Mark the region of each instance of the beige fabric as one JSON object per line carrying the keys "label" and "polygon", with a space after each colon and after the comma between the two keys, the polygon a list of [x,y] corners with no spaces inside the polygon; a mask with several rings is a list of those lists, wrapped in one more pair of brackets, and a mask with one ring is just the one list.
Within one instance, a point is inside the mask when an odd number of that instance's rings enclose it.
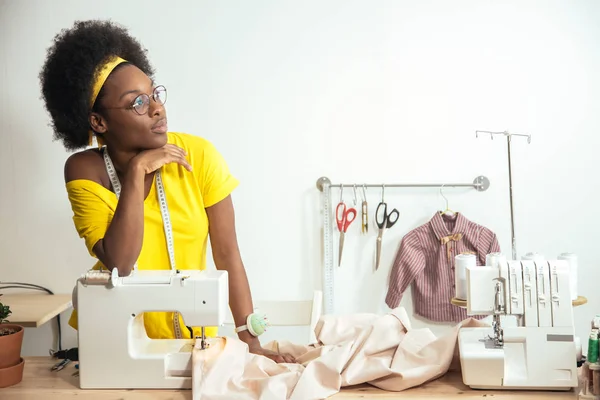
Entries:
{"label": "beige fabric", "polygon": [[401,391],[440,377],[450,369],[453,361],[458,365],[456,338],[461,326],[486,326],[484,322],[468,319],[458,324],[446,335],[436,338],[428,328],[412,329],[404,308],[398,307],[386,315],[366,314],[353,314],[345,316],[322,316],[316,328],[317,344],[307,346],[274,340],[263,347],[293,355],[299,364],[278,364],[268,358],[249,353],[245,343],[233,338],[214,338],[207,350],[199,350],[199,340],[193,351],[193,400],[235,399],[240,400],[258,399],[262,400],[289,399],[307,400],[322,399],[335,394],[344,386],[367,383],[388,391]]}

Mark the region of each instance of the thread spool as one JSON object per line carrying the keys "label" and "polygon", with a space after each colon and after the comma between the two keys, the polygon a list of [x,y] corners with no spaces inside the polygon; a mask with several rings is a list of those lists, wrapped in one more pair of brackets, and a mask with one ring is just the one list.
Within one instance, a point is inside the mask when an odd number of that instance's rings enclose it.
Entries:
{"label": "thread spool", "polygon": [[598,342],[598,332],[597,330],[593,330],[590,334],[590,335],[588,343],[588,348],[587,361],[590,363],[597,363],[598,361],[598,355],[599,351]]}
{"label": "thread spool", "polygon": [[467,300],[467,292],[466,271],[468,267],[476,267],[476,256],[473,254],[458,254],[455,258],[455,298],[463,300]]}
{"label": "thread spool", "polygon": [[600,314],[596,314],[592,320],[592,324],[591,329],[600,329]]}
{"label": "thread spool", "polygon": [[[109,283],[111,279],[111,273],[105,270],[89,270],[78,279],[84,284],[82,285],[105,285]],[[78,303],[77,300],[77,285],[74,286],[72,293],[72,306],[74,310],[77,310]]]}
{"label": "thread spool", "polygon": [[494,267],[498,267],[502,263],[506,262],[506,258],[502,253],[498,252],[493,252],[495,253],[490,253],[486,255],[486,266]]}
{"label": "thread spool", "polygon": [[109,283],[111,279],[111,275],[110,272],[101,270],[90,270],[83,275],[81,279],[84,285],[105,285]]}
{"label": "thread spool", "polygon": [[522,260],[530,260],[536,262],[542,262],[546,261],[543,255],[539,253],[533,252],[529,252],[522,257]]}
{"label": "thread spool", "polygon": [[569,266],[570,284],[571,300],[576,300],[578,296],[577,289],[578,284],[577,280],[578,274],[577,275],[578,269],[578,262],[577,255],[573,253],[563,253],[558,256],[558,260],[564,260],[568,262]]}

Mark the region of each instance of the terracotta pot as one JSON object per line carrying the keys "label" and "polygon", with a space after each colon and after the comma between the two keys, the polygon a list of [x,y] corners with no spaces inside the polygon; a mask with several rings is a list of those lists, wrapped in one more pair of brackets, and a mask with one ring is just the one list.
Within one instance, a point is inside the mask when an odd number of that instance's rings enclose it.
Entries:
{"label": "terracotta pot", "polygon": [[24,366],[25,362],[23,358],[20,358],[20,362],[13,366],[8,368],[0,369],[0,388],[3,388],[14,385],[21,382],[23,376]]}
{"label": "terracotta pot", "polygon": [[0,332],[7,329],[16,331],[14,333],[2,336],[0,336],[0,370],[15,366],[21,362],[21,353],[24,331],[22,326],[11,324],[0,324]]}

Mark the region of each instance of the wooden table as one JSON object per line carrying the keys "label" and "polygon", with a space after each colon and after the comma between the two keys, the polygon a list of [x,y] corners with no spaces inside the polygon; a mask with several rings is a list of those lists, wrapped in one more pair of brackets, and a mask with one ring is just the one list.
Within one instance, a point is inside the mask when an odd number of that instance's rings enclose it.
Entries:
{"label": "wooden table", "polygon": [[[161,400],[192,399],[191,390],[81,390],[78,386],[78,378],[71,375],[75,370],[73,363],[69,364],[66,368],[58,372],[50,371],[51,366],[57,362],[49,357],[27,357],[25,363],[23,382],[8,388],[0,389],[0,399],[5,400],[28,400],[37,399],[50,400],[83,399],[87,400],[110,399],[144,400],[151,399]],[[362,385],[345,388],[331,398],[337,399],[434,399],[500,399],[553,400],[558,399],[573,400],[577,398],[575,391],[568,392],[488,391],[471,390],[462,384],[461,375],[456,372],[450,372],[441,378],[424,385],[401,392],[389,392],[377,389],[369,385]]]}
{"label": "wooden table", "polygon": [[72,304],[72,294],[41,294],[19,293],[17,294],[3,294],[0,298],[0,302],[10,306],[12,313],[8,318],[11,323],[20,325],[24,327],[39,327],[69,308]]}

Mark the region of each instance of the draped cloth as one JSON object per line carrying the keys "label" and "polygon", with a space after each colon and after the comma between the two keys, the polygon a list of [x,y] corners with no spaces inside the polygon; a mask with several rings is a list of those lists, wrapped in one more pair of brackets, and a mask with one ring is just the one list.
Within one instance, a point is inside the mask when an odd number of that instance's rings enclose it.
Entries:
{"label": "draped cloth", "polygon": [[299,345],[284,341],[272,341],[263,346],[268,349],[290,354],[296,358],[297,364],[278,364],[266,357],[249,353],[245,343],[235,338],[225,337],[210,339],[210,348],[202,350],[198,341],[192,351],[193,375],[193,400],[223,400],[227,399],[246,400],[254,399],[267,400],[289,399],[296,400],[322,399],[336,394],[342,387],[367,383],[387,391],[402,391],[441,377],[450,369],[459,366],[457,339],[460,327],[488,326],[483,322],[470,318],[456,324],[447,334],[437,337],[427,328],[413,329],[404,307],[399,307],[386,314],[352,314],[340,316],[325,315],[321,317],[315,329],[317,343],[309,345]]}

